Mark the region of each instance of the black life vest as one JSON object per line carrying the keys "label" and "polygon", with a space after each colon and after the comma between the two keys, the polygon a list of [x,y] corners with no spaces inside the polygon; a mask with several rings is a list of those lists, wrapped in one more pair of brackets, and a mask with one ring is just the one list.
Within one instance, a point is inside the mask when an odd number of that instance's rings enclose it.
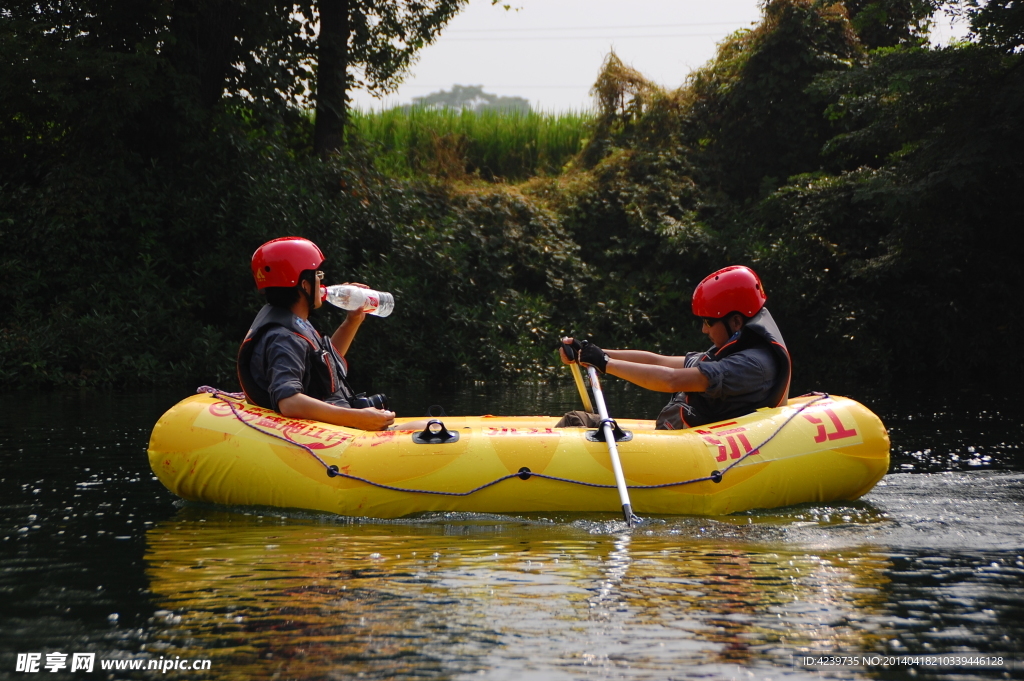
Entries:
{"label": "black life vest", "polygon": [[659,427],[686,428],[738,417],[760,408],[781,406],[787,403],[792,371],[791,359],[780,331],[766,307],[761,309],[756,315],[748,320],[737,336],[720,348],[713,347],[698,357],[692,367],[702,362],[720,361],[732,354],[754,347],[768,347],[777,361],[777,370],[770,394],[767,398],[757,403],[726,398],[711,400],[702,393],[678,393],[662,412],[658,419]]}
{"label": "black life vest", "polygon": [[[237,371],[240,384],[248,400],[252,403],[268,409],[274,408],[268,391],[257,384],[251,370],[251,361],[257,342],[272,328],[283,327],[307,343],[306,365],[308,369],[303,380],[303,393],[320,400],[347,407],[354,393],[348,383],[346,364],[338,354],[330,340],[309,327],[309,330],[299,325],[297,318],[290,310],[267,304],[259,312],[240,347],[237,358]],[[308,330],[314,331],[311,337]]]}

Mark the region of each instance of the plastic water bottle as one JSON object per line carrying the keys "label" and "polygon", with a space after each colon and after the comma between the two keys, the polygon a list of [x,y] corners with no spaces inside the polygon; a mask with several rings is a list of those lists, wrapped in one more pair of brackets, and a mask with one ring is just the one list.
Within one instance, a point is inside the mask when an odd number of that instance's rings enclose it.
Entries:
{"label": "plastic water bottle", "polygon": [[381,317],[385,317],[391,314],[394,308],[394,299],[392,294],[387,292],[380,292],[351,285],[334,285],[321,288],[324,301],[345,310],[362,310],[370,314]]}

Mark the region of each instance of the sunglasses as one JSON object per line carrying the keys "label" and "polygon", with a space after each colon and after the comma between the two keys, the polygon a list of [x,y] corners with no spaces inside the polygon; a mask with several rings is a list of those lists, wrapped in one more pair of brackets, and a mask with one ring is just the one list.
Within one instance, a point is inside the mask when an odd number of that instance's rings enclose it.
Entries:
{"label": "sunglasses", "polygon": [[718,318],[702,317],[703,323],[709,327],[713,327],[717,323],[723,321],[723,318]]}

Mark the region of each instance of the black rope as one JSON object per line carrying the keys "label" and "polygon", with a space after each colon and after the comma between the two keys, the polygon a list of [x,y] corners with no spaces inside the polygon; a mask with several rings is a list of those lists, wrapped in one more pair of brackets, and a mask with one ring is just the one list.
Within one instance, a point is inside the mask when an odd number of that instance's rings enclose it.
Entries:
{"label": "black rope", "polygon": [[[262,429],[242,419],[235,405],[244,399],[244,393],[229,393],[207,386],[203,386],[196,390],[200,393],[208,393],[227,404],[236,418],[245,425],[261,433],[303,449],[324,466],[329,477],[339,477],[367,484],[382,489],[406,493],[461,497],[469,496],[479,491],[513,478],[527,479],[535,477],[587,487],[605,489],[616,489],[616,484],[593,483],[523,470],[500,477],[465,492],[451,492],[398,487],[377,482],[340,471],[337,466],[329,465],[309,447],[271,432]],[[713,471],[710,475],[693,479],[652,485],[628,485],[627,489],[655,489],[685,485],[708,481],[719,483],[725,474],[753,454],[757,453],[773,439],[798,415],[809,406],[821,400],[829,398],[828,393],[807,393],[816,397],[799,408],[766,439],[757,447],[748,452],[721,471]]]}

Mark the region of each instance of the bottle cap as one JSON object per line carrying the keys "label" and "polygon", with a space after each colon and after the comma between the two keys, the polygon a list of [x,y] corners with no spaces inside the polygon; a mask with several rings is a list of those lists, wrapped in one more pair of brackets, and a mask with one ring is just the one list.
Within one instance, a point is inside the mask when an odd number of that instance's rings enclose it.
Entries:
{"label": "bottle cap", "polygon": [[327,287],[323,285],[320,286],[321,302],[325,302],[327,301],[328,291]]}

